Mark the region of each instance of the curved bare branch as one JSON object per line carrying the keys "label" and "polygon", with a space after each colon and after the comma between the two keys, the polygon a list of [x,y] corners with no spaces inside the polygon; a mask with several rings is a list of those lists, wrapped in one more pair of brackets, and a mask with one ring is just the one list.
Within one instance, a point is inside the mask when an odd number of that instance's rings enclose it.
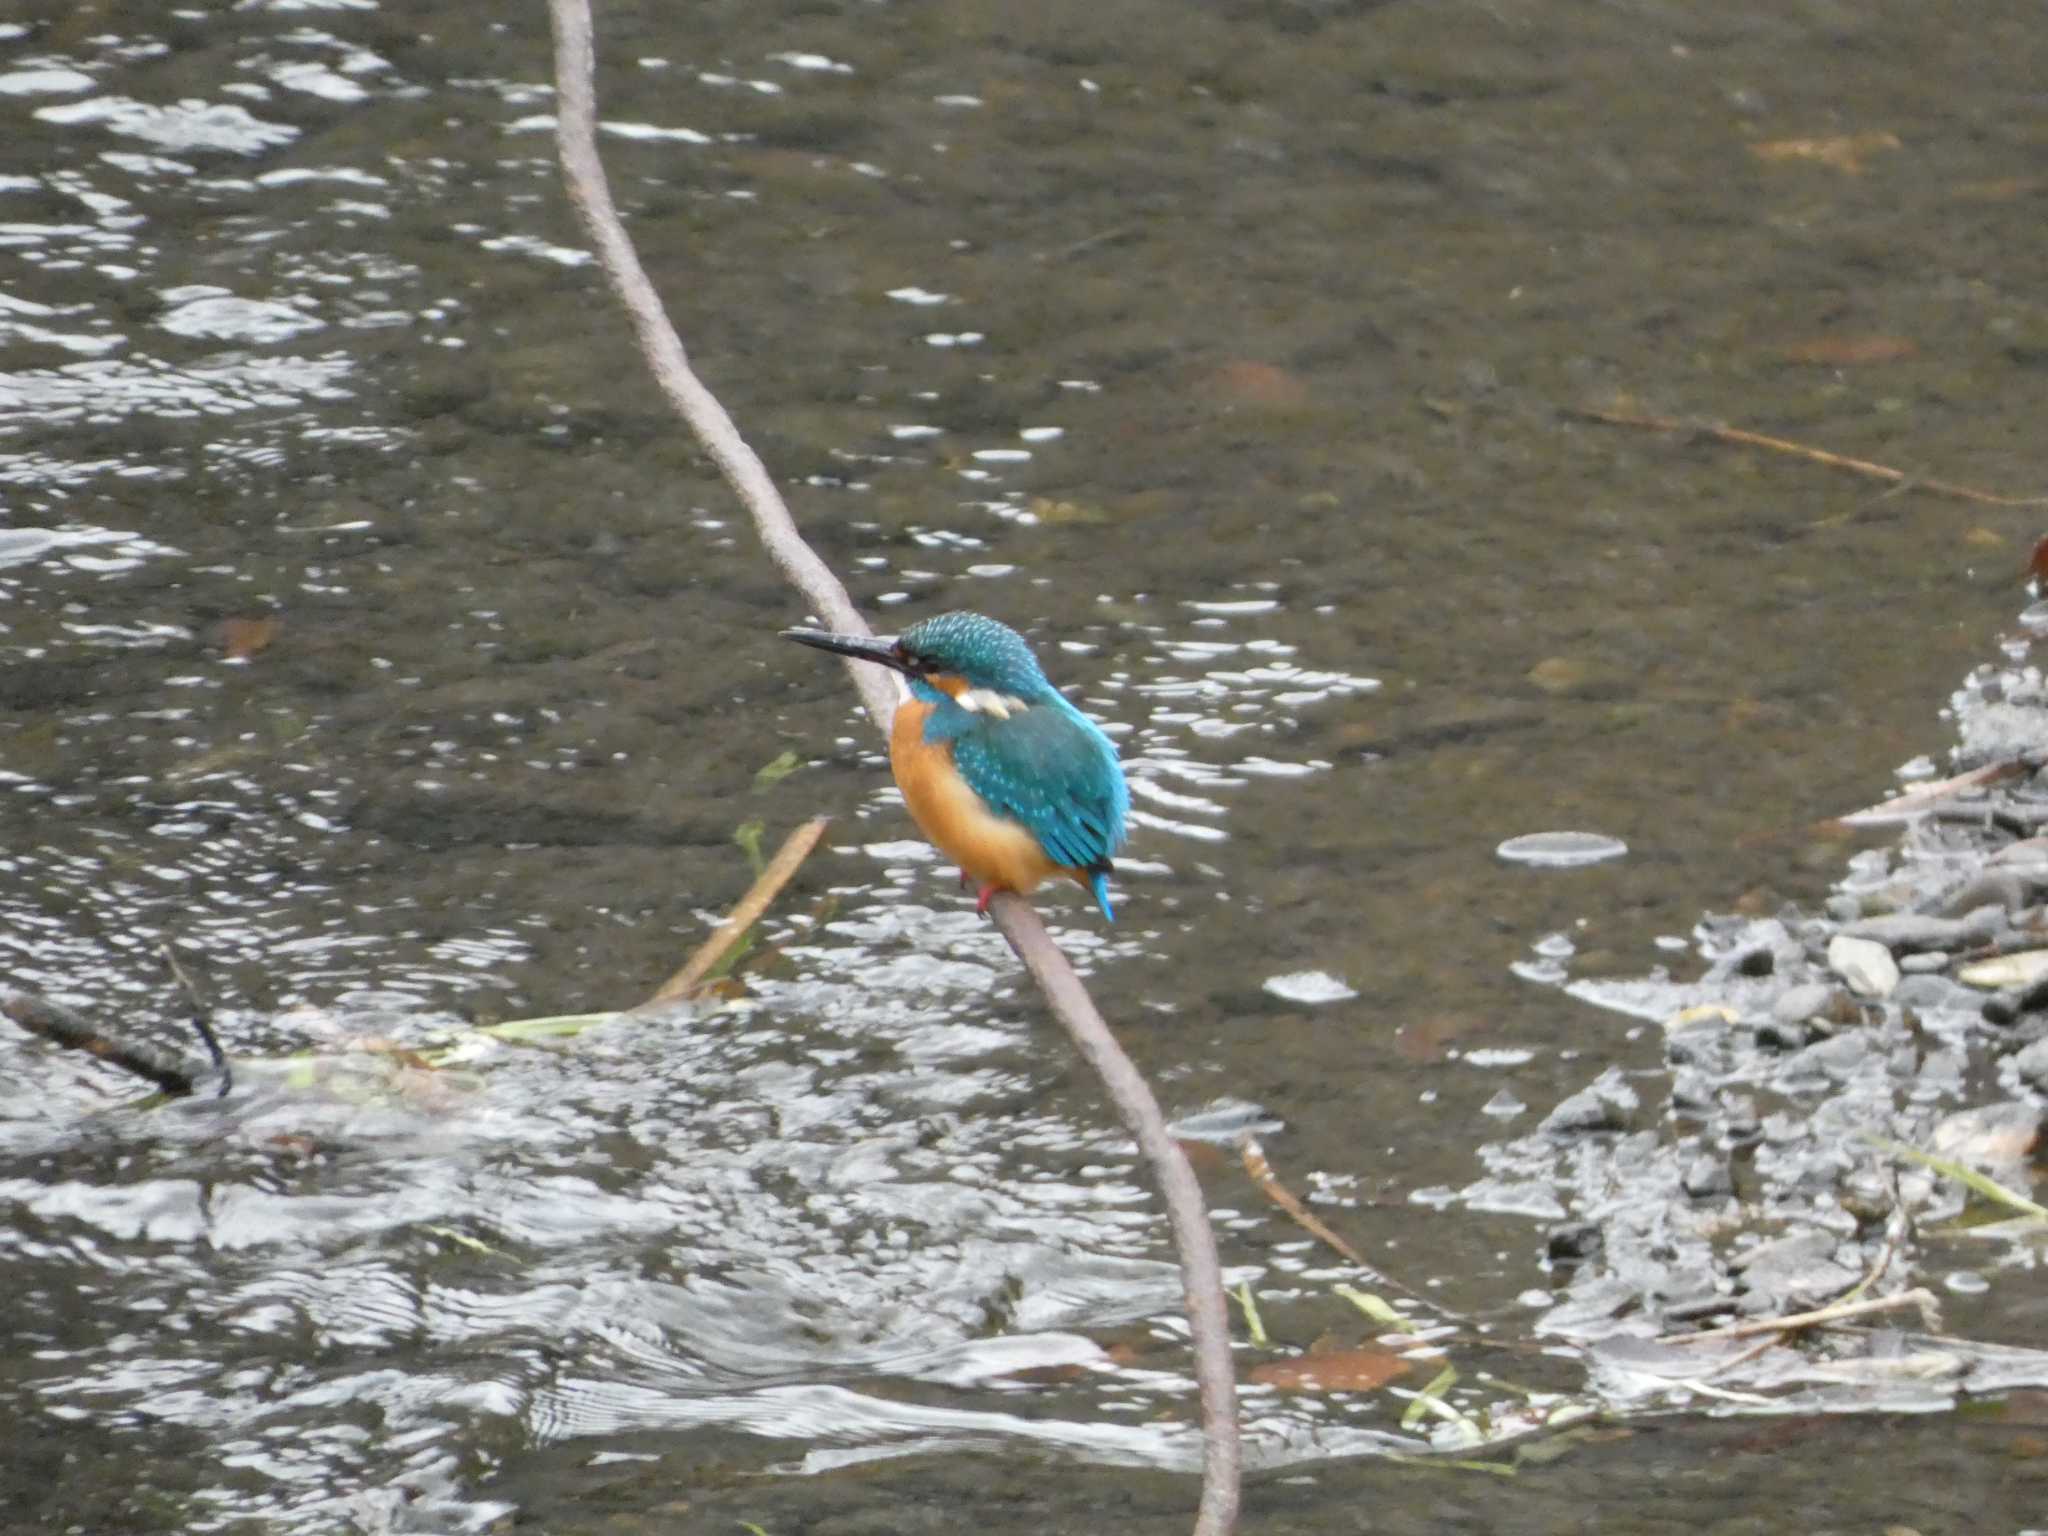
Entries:
{"label": "curved bare branch", "polygon": [[[569,194],[598,254],[607,280],[632,320],[639,347],[660,388],[744,504],[768,553],[820,620],[837,632],[872,633],[836,576],[805,543],[767,471],[720,404],[696,376],[616,210],[597,148],[593,34],[588,0],[549,0],[557,76],[557,142]],[[1225,1536],[1234,1529],[1239,1501],[1240,1455],[1227,1315],[1213,1236],[1198,1183],[1166,1126],[1149,1087],[1111,1034],[1078,977],[1029,904],[1015,895],[1002,895],[991,906],[999,927],[1032,976],[1081,1055],[1095,1068],[1157,1177],[1180,1255],[1202,1412],[1205,1475],[1195,1536]],[[850,673],[874,722],[886,734],[896,703],[893,682],[877,669],[849,662]]]}

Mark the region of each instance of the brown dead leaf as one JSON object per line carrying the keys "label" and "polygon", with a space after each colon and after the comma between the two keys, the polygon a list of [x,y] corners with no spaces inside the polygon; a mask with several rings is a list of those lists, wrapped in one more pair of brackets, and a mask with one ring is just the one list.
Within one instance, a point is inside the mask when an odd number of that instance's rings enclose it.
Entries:
{"label": "brown dead leaf", "polygon": [[464,1089],[432,1066],[400,1065],[390,1082],[396,1097],[412,1109],[430,1113],[453,1113],[464,1100]]}
{"label": "brown dead leaf", "polygon": [[1953,188],[1951,195],[1959,200],[1981,202],[2011,202],[2040,191],[2045,184],[2038,178],[2014,177],[1962,183]]}
{"label": "brown dead leaf", "polygon": [[1034,496],[1028,503],[1028,510],[1040,523],[1057,525],[1072,524],[1096,524],[1109,522],[1109,515],[1102,507],[1092,504]]}
{"label": "brown dead leaf", "polygon": [[1396,1053],[1408,1062],[1427,1063],[1442,1060],[1451,1044],[1467,1035],[1485,1029],[1487,1021],[1478,1015],[1441,1013],[1403,1024],[1396,1030],[1393,1042]]}
{"label": "brown dead leaf", "polygon": [[1722,709],[1720,718],[1722,729],[1729,732],[1739,731],[1771,718],[1773,711],[1762,701],[1750,695],[1741,695],[1729,701]]}
{"label": "brown dead leaf", "polygon": [[2038,1114],[2019,1105],[2005,1106],[2018,1113],[1965,1111],[1951,1116],[1934,1126],[1929,1149],[1944,1158],[1979,1168],[2008,1169],[2024,1164],[2040,1143],[2041,1123]]}
{"label": "brown dead leaf", "polygon": [[1270,409],[1284,409],[1304,405],[1309,397],[1308,388],[1298,377],[1274,365],[1249,359],[1238,359],[1223,364],[1210,374],[1210,384],[1221,394],[1240,403]]}
{"label": "brown dead leaf", "polygon": [[1360,1347],[1303,1356],[1295,1359],[1268,1362],[1253,1368],[1245,1377],[1249,1383],[1270,1386],[1283,1391],[1312,1392],[1375,1391],[1414,1368],[1408,1359],[1379,1348]]}
{"label": "brown dead leaf", "polygon": [[2004,1398],[1995,1404],[1985,1404],[1982,1412],[2005,1423],[2048,1426],[2048,1392],[2037,1389],[2019,1389],[2006,1394]]}
{"label": "brown dead leaf", "polygon": [[1857,134],[1776,140],[1753,143],[1748,147],[1754,156],[1768,163],[1802,161],[1825,165],[1849,175],[1862,175],[1867,158],[1880,151],[1900,149],[1902,144],[1895,134],[1883,131],[1872,131]]}
{"label": "brown dead leaf", "polygon": [[2048,589],[2048,536],[2045,536],[2036,543],[2031,553],[2027,568],[2029,576],[2043,584],[2044,589]]}
{"label": "brown dead leaf", "polygon": [[241,661],[250,659],[268,648],[282,630],[283,620],[275,614],[256,617],[233,617],[222,620],[218,627],[218,638],[226,660]]}
{"label": "brown dead leaf", "polygon": [[1081,1380],[1090,1374],[1089,1368],[1081,1364],[1072,1362],[1022,1368],[1002,1374],[999,1379],[1006,1382],[1027,1385],[1056,1385]]}
{"label": "brown dead leaf", "polygon": [[1896,361],[1916,355],[1917,347],[1911,340],[1902,337],[1879,335],[1861,336],[1822,336],[1784,346],[1781,355],[1789,362],[1839,367],[1877,365]]}
{"label": "brown dead leaf", "polygon": [[1727,1449],[1744,1454],[1776,1454],[1790,1447],[1833,1436],[1840,1431],[1840,1419],[1827,1416],[1805,1415],[1765,1421],[1759,1428],[1728,1441]]}
{"label": "brown dead leaf", "polygon": [[434,1065],[412,1047],[385,1036],[360,1035],[343,1040],[335,1048],[342,1052],[354,1052],[392,1057],[402,1066],[426,1072],[436,1071]]}
{"label": "brown dead leaf", "polygon": [[1553,656],[1537,663],[1526,675],[1527,680],[1544,692],[1552,694],[1568,693],[1582,686],[1589,676],[1590,668],[1583,660],[1558,656]]}

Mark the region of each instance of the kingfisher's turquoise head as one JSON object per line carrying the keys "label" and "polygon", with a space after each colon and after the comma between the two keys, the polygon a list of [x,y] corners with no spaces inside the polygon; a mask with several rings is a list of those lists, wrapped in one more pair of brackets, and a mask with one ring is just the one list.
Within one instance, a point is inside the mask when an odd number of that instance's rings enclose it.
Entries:
{"label": "kingfisher's turquoise head", "polygon": [[930,704],[964,701],[970,712],[980,707],[999,714],[1012,702],[1024,708],[1058,696],[1022,635],[998,621],[975,612],[959,611],[922,619],[894,637],[851,636],[799,629],[783,631],[785,637],[819,648],[885,665],[907,677],[912,693]]}
{"label": "kingfisher's turquoise head", "polygon": [[911,625],[898,638],[899,647],[929,670],[912,678],[912,691],[934,703],[938,693],[956,699],[977,694],[994,701],[1013,699],[1025,705],[1036,704],[1055,692],[1026,641],[1015,630],[985,615],[963,611],[934,616]]}

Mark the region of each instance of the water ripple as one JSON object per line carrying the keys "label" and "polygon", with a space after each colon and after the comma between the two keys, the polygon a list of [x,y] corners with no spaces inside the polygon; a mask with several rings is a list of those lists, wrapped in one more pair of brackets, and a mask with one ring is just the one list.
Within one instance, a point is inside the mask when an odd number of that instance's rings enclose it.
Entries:
{"label": "water ripple", "polygon": [[212,151],[250,156],[293,141],[300,131],[292,126],[261,120],[240,106],[188,100],[161,106],[120,96],[100,96],[74,103],[38,108],[35,117],[59,126],[96,125],[123,136],[140,139],[176,152]]}

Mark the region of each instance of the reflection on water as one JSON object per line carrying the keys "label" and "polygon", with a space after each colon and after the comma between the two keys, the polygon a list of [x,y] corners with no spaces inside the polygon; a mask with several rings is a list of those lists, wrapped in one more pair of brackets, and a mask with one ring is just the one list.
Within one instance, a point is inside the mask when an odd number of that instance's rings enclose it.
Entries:
{"label": "reflection on water", "polygon": [[[42,5],[0,33],[0,901],[0,971],[145,1036],[183,1028],[157,949],[172,935],[205,973],[245,1087],[226,1103],[143,1109],[103,1067],[1,1040],[0,1169],[0,1261],[33,1345],[0,1370],[5,1415],[134,1436],[140,1465],[192,1467],[195,1482],[81,1525],[466,1528],[531,1505],[521,1452],[585,1446],[588,1465],[681,1443],[744,1466],[807,1469],[958,1447],[1184,1469],[1193,1454],[1174,1277],[1128,1148],[949,872],[916,842],[839,681],[782,656],[771,635],[800,616],[639,374],[556,187],[543,24],[349,0],[270,0],[214,10]],[[1991,512],[1929,531],[1912,503],[1702,450],[1560,429],[1554,407],[1612,388],[2014,484],[2032,472],[2012,412],[2038,354],[2027,292],[2031,16],[1994,7],[1939,44],[1974,61],[1968,120],[1900,68],[1925,21],[1870,16],[1858,49],[1769,7],[1686,28],[1643,6],[1503,17],[1483,8],[1168,8],[1136,1],[1080,12],[966,5],[940,34],[810,7],[745,7],[679,34],[665,9],[605,8],[605,151],[649,262],[697,355],[861,599],[885,611],[980,605],[1029,630],[1125,753],[1139,826],[1115,929],[1061,891],[1043,904],[1174,1113],[1260,1128],[1300,1192],[1416,1292],[1508,1335],[1550,1305],[1536,1232],[1563,1197],[1499,1137],[1615,1065],[1654,1071],[1657,1050],[1516,979],[1619,973],[1706,908],[1824,886],[1842,850],[1779,830],[1868,800],[1889,765],[1929,749],[1931,716],[2032,527]],[[650,989],[750,877],[737,831],[840,816],[721,1012],[597,1031],[562,1049],[479,1045],[435,1071],[406,1058],[475,1020],[612,1007]],[[1205,1170],[1235,1276],[1257,1284],[1278,1351],[1369,1337],[1333,1263],[1222,1162]],[[1396,1399],[1260,1391],[1247,1395],[1255,1459],[1280,1464],[1421,1440]],[[1839,113],[1906,146],[1860,173],[1755,160],[1750,139],[1800,135],[1822,72]],[[1513,835],[1594,826],[1631,857],[1539,872],[1494,859]],[[1786,364],[1788,340],[1922,327],[1917,346],[1865,371]]]}
{"label": "reflection on water", "polygon": [[[1171,1311],[1178,1289],[1120,1136],[1036,1108],[1044,1079],[1022,1026],[970,1022],[996,980],[997,941],[967,919],[899,907],[891,917],[836,925],[833,944],[792,952],[802,976],[738,1010],[609,1026],[569,1053],[473,1046],[461,1072],[342,1065],[259,1069],[234,1101],[101,1118],[92,1174],[0,1178],[8,1264],[38,1312],[63,1292],[99,1298],[23,1379],[41,1410],[73,1422],[114,1414],[207,1432],[218,1471],[203,1501],[295,1529],[325,1529],[379,1489],[425,1489],[444,1519],[479,1523],[501,1512],[493,1500],[456,1499],[438,1476],[507,1430],[534,1441],[719,1424],[799,1446],[818,1467],[952,1443],[1027,1441],[1115,1462],[1191,1467],[1197,1455],[1171,1350],[1151,1364],[1119,1363],[1081,1332]],[[1256,1436],[1266,1458],[1363,1449],[1373,1437],[1269,1408]],[[1068,1415],[1016,1414],[978,1405],[977,1393],[1015,1393],[1022,1372],[1075,1375]],[[52,1134],[39,1118],[7,1127],[17,1166]],[[910,1400],[863,1386],[879,1379],[931,1388]],[[431,1021],[392,1015],[385,1022],[420,1039]],[[910,942],[952,933],[944,959]],[[351,1431],[368,1410],[380,1426],[374,1438]]]}

